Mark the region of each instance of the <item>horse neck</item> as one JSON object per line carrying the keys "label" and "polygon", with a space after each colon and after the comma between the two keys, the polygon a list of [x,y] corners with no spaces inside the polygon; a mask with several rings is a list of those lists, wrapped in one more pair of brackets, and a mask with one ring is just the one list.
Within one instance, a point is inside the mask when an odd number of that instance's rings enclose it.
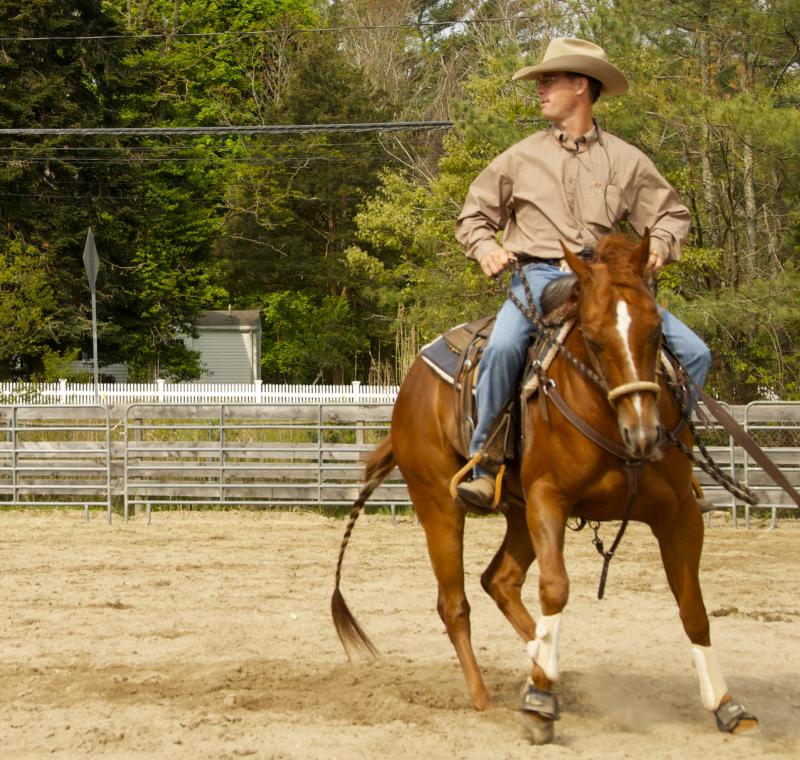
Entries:
{"label": "horse neck", "polygon": [[[606,396],[606,392],[597,382],[567,359],[563,354],[559,353],[550,368],[550,374],[564,399],[588,422],[602,432],[613,435],[617,428],[616,418]],[[579,329],[579,322],[575,323],[564,344],[565,349],[589,369],[596,372],[588,349]]]}

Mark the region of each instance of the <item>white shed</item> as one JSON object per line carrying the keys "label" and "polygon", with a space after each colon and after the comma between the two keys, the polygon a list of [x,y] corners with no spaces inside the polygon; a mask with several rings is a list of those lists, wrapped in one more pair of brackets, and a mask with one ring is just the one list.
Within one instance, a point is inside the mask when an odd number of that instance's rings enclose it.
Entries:
{"label": "white shed", "polygon": [[203,311],[195,323],[197,338],[184,337],[184,341],[188,348],[199,352],[203,375],[198,381],[216,383],[251,383],[260,379],[261,339],[262,334],[260,314],[260,310],[228,310]]}

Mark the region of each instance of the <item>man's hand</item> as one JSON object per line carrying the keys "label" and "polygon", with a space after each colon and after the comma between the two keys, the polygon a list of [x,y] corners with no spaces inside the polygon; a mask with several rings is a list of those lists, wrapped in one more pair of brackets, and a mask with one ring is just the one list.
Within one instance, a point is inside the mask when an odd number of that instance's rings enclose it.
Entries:
{"label": "man's hand", "polygon": [[652,278],[663,268],[667,261],[667,252],[659,246],[653,246],[651,242],[651,248],[649,257],[646,266],[646,275]]}
{"label": "man's hand", "polygon": [[484,273],[490,277],[496,277],[506,270],[511,263],[515,259],[514,255],[510,253],[500,246],[482,258],[479,263]]}

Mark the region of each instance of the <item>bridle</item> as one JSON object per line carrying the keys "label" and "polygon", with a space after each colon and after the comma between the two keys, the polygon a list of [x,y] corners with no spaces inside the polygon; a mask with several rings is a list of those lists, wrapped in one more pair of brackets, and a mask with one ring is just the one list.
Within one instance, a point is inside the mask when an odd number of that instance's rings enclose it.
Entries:
{"label": "bridle", "polygon": [[[594,443],[620,460],[627,479],[627,498],[621,524],[609,549],[605,549],[598,536],[598,527],[594,527],[594,545],[604,560],[598,590],[598,599],[603,597],[610,563],[628,525],[638,490],[640,476],[645,462],[642,458],[632,457],[624,446],[602,434],[578,415],[560,394],[553,379],[548,377],[540,363],[536,369],[539,376],[542,402],[546,415],[546,399],[550,399],[563,416],[580,432]],[[571,364],[606,393],[606,397],[615,414],[618,400],[631,394],[645,392],[654,393],[657,399],[660,393],[660,387],[657,383],[648,381],[636,381],[622,384],[610,389],[599,368],[591,368],[554,336],[554,326],[547,323],[536,308],[529,285],[519,262],[515,258],[513,265],[523,285],[527,306],[507,287],[508,297],[539,330],[542,338]],[[675,430],[662,434],[661,444],[673,445],[685,421],[685,415],[682,415]],[[590,259],[594,254],[594,248],[586,247],[580,253],[581,258]],[[587,342],[587,348],[594,364],[598,365],[596,357]],[[579,529],[587,524],[586,519],[580,518]]]}
{"label": "bridle", "polygon": [[[587,348],[595,366],[591,368],[554,337],[555,326],[546,321],[535,306],[529,283],[522,270],[522,265],[514,258],[512,266],[523,285],[527,305],[523,304],[509,286],[506,287],[508,297],[526,317],[540,332],[541,338],[548,343],[549,347],[557,350],[572,365],[604,391],[610,405],[616,412],[616,402],[621,398],[631,394],[645,392],[654,393],[658,399],[661,389],[659,383],[647,381],[636,381],[622,384],[610,389],[603,375],[599,370],[596,358],[587,344]],[[586,260],[590,260],[595,254],[594,247],[586,246],[577,255]]]}
{"label": "bridle", "polygon": [[612,407],[616,406],[616,401],[620,398],[631,394],[643,392],[650,392],[655,393],[657,400],[661,390],[659,383],[644,381],[635,381],[615,387],[607,393],[607,398]]}

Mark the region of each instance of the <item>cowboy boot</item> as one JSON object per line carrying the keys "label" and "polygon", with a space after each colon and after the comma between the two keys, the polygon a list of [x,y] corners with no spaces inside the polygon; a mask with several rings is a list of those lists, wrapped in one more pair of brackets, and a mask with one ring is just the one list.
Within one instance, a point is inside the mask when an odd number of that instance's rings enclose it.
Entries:
{"label": "cowboy boot", "polygon": [[488,511],[493,510],[493,504],[495,496],[496,481],[494,477],[490,475],[482,475],[472,480],[459,483],[456,489],[459,498],[466,503],[481,510]]}

